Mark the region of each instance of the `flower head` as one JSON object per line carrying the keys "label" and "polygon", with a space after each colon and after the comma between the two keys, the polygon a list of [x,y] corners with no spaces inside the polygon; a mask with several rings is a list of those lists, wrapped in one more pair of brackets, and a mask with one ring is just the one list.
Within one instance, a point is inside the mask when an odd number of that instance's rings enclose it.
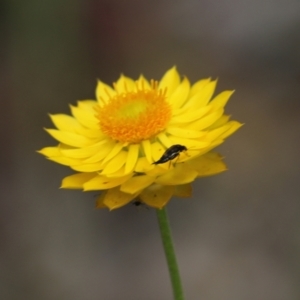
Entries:
{"label": "flower head", "polygon": [[64,178],[60,187],[70,189],[81,189],[85,191],[99,190],[103,191],[97,201],[97,208],[105,207],[115,209],[125,205],[135,199],[155,208],[162,208],[167,204],[172,196],[187,197],[191,195],[191,184],[196,178],[217,174],[227,169],[220,155],[210,151],[221,143],[242,125],[238,122],[229,120],[229,116],[224,114],[224,107],[234,91],[225,91],[212,98],[217,82],[210,79],[201,80],[192,85],[185,76],[182,80],[174,67],[165,73],[161,81],[147,80],[141,75],[136,81],[122,75],[112,88],[99,80],[96,90],[96,100],[79,100],[77,106],[70,106],[72,116],[63,114],[49,115],[57,129],[45,129],[49,134],[60,143],[56,146],[43,148],[39,152],[51,160],[69,167],[78,173]]}

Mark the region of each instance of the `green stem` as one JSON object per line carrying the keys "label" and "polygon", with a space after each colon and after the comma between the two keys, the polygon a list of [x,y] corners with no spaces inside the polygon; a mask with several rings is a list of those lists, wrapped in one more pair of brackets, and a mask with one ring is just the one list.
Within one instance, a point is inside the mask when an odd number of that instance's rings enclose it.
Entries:
{"label": "green stem", "polygon": [[170,276],[174,295],[174,300],[184,300],[184,298],[181,281],[175,253],[171,233],[171,231],[166,210],[165,208],[161,209],[157,209],[157,214],[161,235],[168,266]]}

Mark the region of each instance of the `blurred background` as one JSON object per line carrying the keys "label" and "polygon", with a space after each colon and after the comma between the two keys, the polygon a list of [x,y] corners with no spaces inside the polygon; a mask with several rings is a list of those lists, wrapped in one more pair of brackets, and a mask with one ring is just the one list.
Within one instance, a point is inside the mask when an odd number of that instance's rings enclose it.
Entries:
{"label": "blurred background", "polygon": [[0,64],[1,121],[0,214],[0,298],[6,300],[53,300],[99,300],[172,300],[172,293],[154,210],[129,205],[113,212],[93,209],[97,194],[58,189],[62,177],[74,173],[67,168],[46,160],[36,150],[56,144],[54,140],[43,131],[43,127],[52,127],[47,113],[69,113],[69,105],[80,99],[93,99],[97,78],[110,84],[117,79],[121,72],[136,79],[142,72],[147,78],[160,79],[164,72],[174,65],[193,82],[202,78],[211,77],[219,79],[218,91],[235,88],[236,92],[227,106],[227,113],[246,124],[217,150],[225,156],[229,171],[217,176],[198,180],[194,185],[193,199],[173,199],[168,207],[185,292],[187,300],[254,300],[295,300],[300,298],[300,204],[299,196],[300,56],[300,2],[293,0],[240,1],[236,0],[203,1],[190,0],[180,1],[54,0],[0,1]]}

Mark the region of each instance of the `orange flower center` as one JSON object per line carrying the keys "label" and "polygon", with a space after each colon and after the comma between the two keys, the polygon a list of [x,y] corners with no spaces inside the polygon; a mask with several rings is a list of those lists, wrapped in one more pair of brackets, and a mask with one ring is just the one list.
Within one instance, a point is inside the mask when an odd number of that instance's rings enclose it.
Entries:
{"label": "orange flower center", "polygon": [[158,83],[154,81],[151,81],[151,88],[138,87],[137,82],[134,91],[127,91],[110,98],[108,102],[96,108],[97,116],[102,131],[116,141],[132,143],[138,143],[144,140],[149,139],[164,130],[171,117],[171,108],[166,99],[166,92],[158,88]]}

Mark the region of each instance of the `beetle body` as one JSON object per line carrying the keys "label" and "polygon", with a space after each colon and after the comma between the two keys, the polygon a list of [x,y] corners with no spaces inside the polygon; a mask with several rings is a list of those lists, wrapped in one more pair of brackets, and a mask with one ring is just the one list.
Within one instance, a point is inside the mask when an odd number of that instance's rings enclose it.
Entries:
{"label": "beetle body", "polygon": [[177,157],[178,157],[181,152],[186,151],[187,151],[187,149],[184,145],[176,144],[174,145],[173,145],[166,150],[162,156],[158,161],[151,163],[156,165],[165,163],[172,160]]}

